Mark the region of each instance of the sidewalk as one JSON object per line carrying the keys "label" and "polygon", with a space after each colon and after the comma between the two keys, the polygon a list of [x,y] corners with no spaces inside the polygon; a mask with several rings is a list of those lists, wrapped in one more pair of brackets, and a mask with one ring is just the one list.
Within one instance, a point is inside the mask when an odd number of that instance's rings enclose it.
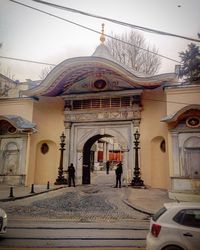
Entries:
{"label": "sidewalk", "polygon": [[[117,190],[120,190],[124,195],[125,193],[124,201],[126,204],[135,209],[141,211],[145,212],[148,214],[152,214],[162,207],[164,203],[169,202],[174,202],[174,200],[169,199],[166,190],[158,189],[146,188],[148,189],[135,189],[129,186],[130,187],[123,187]],[[14,200],[22,199],[55,190],[66,187],[65,185],[49,185],[49,190],[47,186],[48,185],[34,185],[34,189],[32,189],[32,186],[13,186],[13,196],[15,197],[10,197],[11,192],[10,188],[12,187],[10,185],[2,184],[0,184],[0,202],[4,202]],[[77,189],[83,186],[76,186]],[[34,191],[34,193],[31,192]]]}
{"label": "sidewalk", "polygon": [[[31,186],[15,185],[13,186],[6,184],[0,184],[0,202],[4,202],[8,201],[21,199],[37,195],[55,190],[59,189],[64,187],[64,185],[49,185],[49,187],[46,186],[48,185],[34,185],[33,188],[31,184]],[[12,186],[12,190],[11,192],[11,188]]]}
{"label": "sidewalk", "polygon": [[124,201],[126,204],[132,207],[137,210],[145,212],[148,214],[153,214],[157,211],[162,207],[164,203],[171,202],[176,202],[173,200],[168,198],[168,195],[167,190],[161,189],[150,188],[142,189],[144,188],[139,189],[135,189],[131,187],[128,187],[128,192],[127,197]]}

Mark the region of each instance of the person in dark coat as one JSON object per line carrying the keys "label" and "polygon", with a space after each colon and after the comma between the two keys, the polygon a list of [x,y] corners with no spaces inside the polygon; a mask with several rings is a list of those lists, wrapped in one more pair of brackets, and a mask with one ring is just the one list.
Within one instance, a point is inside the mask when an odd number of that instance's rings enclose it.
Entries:
{"label": "person in dark coat", "polygon": [[123,172],[121,160],[117,166],[116,171],[115,169],[116,179],[116,184],[115,188],[117,188],[119,183],[119,187],[120,189],[121,187],[121,176]]}
{"label": "person in dark coat", "polygon": [[106,173],[109,174],[110,164],[110,162],[108,160],[106,163]]}
{"label": "person in dark coat", "polygon": [[71,182],[73,182],[73,186],[75,187],[75,169],[73,165],[73,164],[72,162],[68,168],[68,186],[70,187],[71,186]]}

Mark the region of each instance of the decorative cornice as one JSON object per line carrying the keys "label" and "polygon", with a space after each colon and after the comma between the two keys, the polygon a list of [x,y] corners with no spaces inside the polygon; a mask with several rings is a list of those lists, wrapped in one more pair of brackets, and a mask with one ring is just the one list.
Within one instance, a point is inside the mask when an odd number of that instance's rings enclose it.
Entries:
{"label": "decorative cornice", "polygon": [[141,118],[141,109],[138,105],[137,107],[127,108],[119,108],[110,110],[106,109],[102,109],[98,110],[98,112],[94,110],[90,111],[91,110],[71,111],[66,111],[64,112],[65,116],[65,122],[82,122],[101,121],[114,121],[135,120],[133,119],[140,120]]}
{"label": "decorative cornice", "polygon": [[168,94],[175,94],[190,93],[197,93],[199,92],[200,94],[200,85],[179,85],[175,86],[171,85],[173,86],[169,86],[165,88],[165,90],[167,93]]}
{"label": "decorative cornice", "polygon": [[109,92],[103,92],[91,93],[75,94],[65,95],[62,97],[66,100],[83,100],[99,98],[108,98],[115,97],[126,96],[130,96],[141,95],[142,91],[143,90],[134,90],[134,89],[132,90],[115,91]]}
{"label": "decorative cornice", "polygon": [[42,95],[51,96],[59,95],[65,84],[73,84],[80,75],[91,71],[92,68],[94,70],[99,68],[103,69],[107,69],[121,76],[124,80],[136,85],[142,87],[157,87],[161,85],[165,82],[174,82],[176,78],[175,73],[164,74],[155,76],[146,76],[143,74],[138,73],[122,64],[116,62],[105,58],[99,57],[92,56],[88,57],[79,57],[68,59],[56,66],[38,86],[32,89],[28,90],[22,92],[23,95],[32,96],[38,96]]}

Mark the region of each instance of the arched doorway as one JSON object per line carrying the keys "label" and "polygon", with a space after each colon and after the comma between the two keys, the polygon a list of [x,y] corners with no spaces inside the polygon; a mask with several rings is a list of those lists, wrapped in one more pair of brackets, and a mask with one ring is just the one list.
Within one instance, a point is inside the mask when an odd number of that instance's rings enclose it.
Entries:
{"label": "arched doorway", "polygon": [[99,158],[98,162],[100,162],[99,166],[100,170],[104,166],[106,157],[104,154],[103,159],[104,157],[103,163],[100,156],[106,152],[112,156],[108,155],[107,158],[113,156],[113,151],[113,150],[106,150],[106,143],[104,145],[104,149],[98,151],[104,151],[95,154],[95,145],[100,142],[104,141],[109,143],[109,139],[110,140],[116,139],[114,143],[110,142],[110,146],[115,151],[117,150],[116,145],[118,145],[118,153],[114,152],[118,157],[117,160],[119,160],[120,151],[123,152],[123,163],[124,167],[123,175],[127,184],[131,182],[133,170],[133,137],[132,139],[133,131],[133,123],[130,121],[125,121],[121,122],[106,122],[84,123],[73,123],[70,129],[70,140],[69,147],[66,147],[65,156],[67,158],[68,151],[67,148],[69,148],[69,162],[73,163],[76,169],[76,180],[77,184],[90,184],[91,172],[93,165],[97,171],[97,165],[93,164],[94,158]]}
{"label": "arched doorway", "polygon": [[[82,184],[90,184],[91,180],[90,179],[90,174],[94,167],[94,152],[95,151],[91,150],[95,142],[102,138],[107,137],[113,137],[109,135],[101,135],[99,134],[92,137],[88,140],[86,142],[84,145],[83,150],[83,169],[82,180]],[[108,158],[107,160],[109,160]]]}

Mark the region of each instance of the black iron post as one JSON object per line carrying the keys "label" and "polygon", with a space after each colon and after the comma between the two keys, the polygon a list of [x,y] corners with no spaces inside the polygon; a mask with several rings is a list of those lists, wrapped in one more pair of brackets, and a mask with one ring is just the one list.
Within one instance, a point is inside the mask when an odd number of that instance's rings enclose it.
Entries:
{"label": "black iron post", "polygon": [[10,198],[14,198],[13,191],[13,187],[10,187],[10,192],[9,196]]}
{"label": "black iron post", "polygon": [[134,134],[135,142],[134,140],[135,148],[134,146],[135,152],[135,160],[134,175],[133,179],[131,183],[131,186],[136,187],[144,187],[144,183],[140,176],[141,176],[141,174],[139,164],[139,160],[138,153],[140,148],[139,145],[140,142],[139,141],[140,135],[138,131],[138,129]]}
{"label": "black iron post", "polygon": [[32,184],[31,187],[31,193],[35,193],[34,188],[34,184]]}
{"label": "black iron post", "polygon": [[53,184],[58,185],[60,185],[67,184],[67,180],[68,179],[64,178],[63,171],[63,153],[65,149],[64,146],[65,146],[65,142],[66,136],[65,137],[64,132],[62,132],[62,135],[60,137],[61,142],[60,145],[60,163],[58,169],[58,176],[55,183]]}

